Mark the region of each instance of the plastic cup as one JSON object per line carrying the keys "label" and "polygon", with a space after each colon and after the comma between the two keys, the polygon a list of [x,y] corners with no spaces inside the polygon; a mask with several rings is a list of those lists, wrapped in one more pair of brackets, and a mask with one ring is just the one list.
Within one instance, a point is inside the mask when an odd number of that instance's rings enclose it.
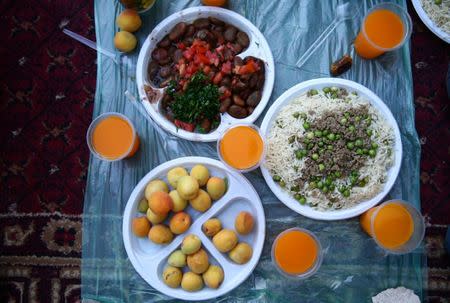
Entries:
{"label": "plastic cup", "polygon": [[[230,127],[226,129],[221,133],[219,138],[217,142],[217,152],[220,160],[230,169],[238,171],[242,173],[248,172],[256,169],[259,167],[263,160],[265,155],[265,142],[263,137],[261,134],[260,130],[256,125],[252,124],[247,124],[241,123],[243,124],[237,124]],[[221,145],[225,135],[231,130],[238,127],[243,127],[241,126],[248,127],[249,127],[255,130],[258,134],[262,141],[263,145],[261,154],[259,160],[253,165],[248,167],[242,168],[237,168],[235,167],[231,164],[226,161],[223,156],[221,150]]]}
{"label": "plastic cup", "polygon": [[[315,234],[310,231],[306,229],[295,227],[296,228],[291,228],[284,231],[279,234],[275,239],[272,245],[271,252],[271,256],[272,262],[277,270],[284,276],[289,278],[298,279],[305,279],[312,276],[317,272],[321,265],[323,260],[323,252],[321,244],[319,240]],[[313,238],[317,246],[317,256],[315,261],[313,265],[306,271],[302,273],[298,274],[292,274],[285,271],[280,267],[276,260],[275,255],[275,248],[280,237],[287,233],[288,233],[293,231],[299,231],[307,234]]]}
{"label": "plastic cup", "polygon": [[[100,115],[95,119],[91,123],[88,129],[86,136],[87,144],[91,153],[96,157],[101,160],[112,162],[119,161],[126,158],[131,157],[135,154],[139,147],[140,143],[139,137],[133,124],[125,115],[119,113],[113,112],[109,112]],[[92,140],[95,129],[99,123],[103,120],[114,116],[120,118],[128,123],[132,130],[132,143],[124,154],[114,158],[105,157],[95,149]]]}
{"label": "plastic cup", "polygon": [[[380,205],[369,210],[361,216],[360,221],[362,227],[375,241],[382,249],[389,253],[394,254],[406,254],[412,251],[418,247],[422,241],[424,237],[425,231],[425,224],[424,219],[419,210],[410,204],[402,200],[397,199],[395,200],[390,200],[385,202]],[[378,239],[375,230],[374,225],[377,219],[377,216],[381,209],[390,204],[399,204],[403,206],[408,212],[411,216],[414,225],[412,234],[408,241],[401,245],[394,248],[387,247],[382,244]]]}
{"label": "plastic cup", "polygon": [[[382,3],[375,6],[367,13],[365,17],[360,31],[354,42],[355,51],[356,51],[358,55],[366,59],[372,59],[377,57],[387,52],[392,51],[401,47],[409,38],[411,34],[412,30],[412,22],[410,17],[406,10],[400,6],[392,3]],[[377,10],[388,10],[394,13],[401,19],[403,26],[404,30],[402,40],[396,45],[392,47],[388,48],[383,47],[379,45],[370,39],[366,31],[367,17]]]}

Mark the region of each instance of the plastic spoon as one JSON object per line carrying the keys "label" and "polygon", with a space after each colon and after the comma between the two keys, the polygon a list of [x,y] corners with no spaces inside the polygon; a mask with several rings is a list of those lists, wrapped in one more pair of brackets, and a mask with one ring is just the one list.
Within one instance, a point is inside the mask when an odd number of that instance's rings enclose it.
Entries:
{"label": "plastic spoon", "polygon": [[308,49],[299,59],[296,64],[297,67],[302,67],[311,56],[321,45],[333,32],[339,24],[346,20],[351,19],[359,13],[359,9],[355,3],[351,2],[342,3],[337,6],[336,11],[336,15],[331,23],[312,44]]}

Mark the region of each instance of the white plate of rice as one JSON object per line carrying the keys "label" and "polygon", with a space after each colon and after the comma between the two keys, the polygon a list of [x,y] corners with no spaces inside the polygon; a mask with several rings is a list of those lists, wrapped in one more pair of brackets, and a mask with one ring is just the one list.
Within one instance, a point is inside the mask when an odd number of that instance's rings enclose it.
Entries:
{"label": "white plate of rice", "polygon": [[[391,189],[399,173],[402,156],[402,146],[399,128],[391,112],[381,99],[367,88],[355,82],[343,79],[331,78],[322,78],[303,82],[294,86],[281,95],[269,109],[261,125],[261,133],[265,139],[266,147],[266,158],[261,166],[261,170],[266,182],[278,199],[294,211],[307,217],[320,220],[340,220],[357,216],[379,203]],[[368,135],[358,143],[369,146],[355,145],[358,140],[353,140],[351,149],[346,145],[350,143],[346,131],[336,131],[336,137],[329,141],[327,136],[315,137],[313,147],[308,147],[310,140],[306,139],[308,134],[313,133],[320,120],[331,115],[339,119],[346,112],[351,113],[348,124],[342,124],[345,130],[350,125],[364,126],[351,131],[360,134],[364,130]],[[351,172],[339,166],[330,155],[345,148],[357,154],[353,157],[360,159],[360,166]],[[320,177],[314,174],[322,175],[319,163],[315,170],[310,168],[318,161],[330,161],[324,170],[328,173]],[[355,122],[356,116],[353,111],[365,109],[367,113]],[[312,159],[317,150],[320,155],[318,160]],[[308,156],[302,155],[298,156],[299,151],[308,152]],[[325,147],[319,144],[317,140],[325,142]],[[339,148],[339,144],[344,144],[344,148]],[[305,175],[312,176],[305,180]],[[309,126],[305,129],[305,121]]]}
{"label": "white plate of rice", "polygon": [[417,13],[424,24],[436,35],[447,43],[450,43],[450,0],[439,0],[437,4],[435,0],[412,0],[412,3]]}

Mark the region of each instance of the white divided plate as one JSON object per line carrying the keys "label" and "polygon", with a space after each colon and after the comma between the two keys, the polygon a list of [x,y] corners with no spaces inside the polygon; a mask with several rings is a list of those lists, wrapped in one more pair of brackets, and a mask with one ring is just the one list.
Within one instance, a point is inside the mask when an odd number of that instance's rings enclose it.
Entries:
{"label": "white divided plate", "polygon": [[[271,95],[274,83],[275,71],[273,56],[266,40],[261,32],[248,20],[242,16],[230,10],[216,7],[206,6],[189,8],[173,14],[165,19],[155,27],[144,43],[140,51],[137,66],[136,77],[139,94],[147,111],[155,122],[171,134],[181,138],[193,141],[210,142],[216,141],[222,132],[231,125],[239,123],[252,123],[257,119],[264,109]],[[251,115],[243,119],[238,119],[234,118],[227,113],[221,115],[221,122],[217,129],[207,134],[194,133],[179,129],[162,114],[160,110],[160,102],[154,103],[149,102],[144,90],[144,84],[150,84],[147,74],[147,67],[150,61],[152,52],[158,42],[178,23],[183,21],[191,24],[196,19],[210,16],[215,17],[238,28],[238,29],[247,33],[250,39],[250,44],[248,48],[237,56],[244,58],[248,56],[252,56],[261,59],[265,64],[265,81],[260,102]]]}
{"label": "white divided plate", "polygon": [[396,121],[391,112],[380,98],[367,88],[355,82],[348,80],[336,78],[321,78],[303,82],[294,86],[282,94],[269,109],[263,121],[260,129],[263,136],[266,138],[275,119],[281,109],[295,98],[311,89],[320,89],[327,87],[334,86],[344,88],[350,91],[356,91],[359,95],[364,97],[376,108],[380,111],[383,116],[392,127],[394,131],[395,138],[395,142],[393,150],[395,158],[393,166],[388,170],[387,177],[387,181],[382,191],[370,200],[362,201],[355,206],[350,208],[337,210],[323,211],[316,210],[309,206],[300,204],[277,184],[273,180],[271,175],[264,165],[264,163],[260,166],[264,179],[274,194],[287,206],[296,212],[309,218],[321,220],[338,220],[345,219],[357,216],[379,203],[392,187],[398,175],[402,160],[402,147],[399,129]]}
{"label": "white divided plate", "polygon": [[[160,165],[147,174],[136,186],[129,199],[125,208],[123,222],[123,239],[127,254],[134,267],[144,280],[161,293],[175,298],[194,301],[206,300],[220,296],[232,290],[244,281],[252,272],[258,263],[263,247],[265,235],[265,218],[263,206],[257,193],[249,181],[241,174],[230,170],[217,160],[201,157],[186,157],[173,160]],[[153,179],[161,179],[167,182],[166,174],[169,170],[177,166],[185,167],[188,171],[196,164],[204,164],[209,170],[211,176],[216,176],[228,179],[228,189],[224,196],[212,204],[211,208],[204,213],[200,213],[188,205],[185,211],[190,214],[192,221],[191,227],[183,234],[176,236],[170,244],[164,245],[158,245],[152,242],[147,238],[139,238],[134,235],[131,228],[132,218],[144,215],[137,212],[138,202],[143,198],[146,185]],[[210,263],[220,265],[224,271],[224,281],[218,289],[210,289],[205,286],[202,290],[195,292],[188,292],[180,288],[174,289],[167,286],[162,280],[162,274],[167,262],[167,258],[174,250],[179,249],[184,236],[191,233],[195,234],[201,239],[203,248],[207,251]],[[210,218],[215,217],[219,218],[224,228],[234,230],[234,219],[240,211],[249,211],[255,219],[255,225],[253,231],[248,235],[238,235],[239,241],[247,242],[253,249],[253,254],[251,259],[248,263],[241,265],[235,263],[225,254],[220,253],[214,246],[211,239],[204,234],[201,229],[202,224]]]}
{"label": "white divided plate", "polygon": [[[421,0],[412,0],[412,3],[417,13],[422,21],[434,34],[447,43],[450,43],[450,35],[437,26],[431,19],[425,11],[422,6]],[[429,1],[433,1],[435,0],[431,0]]]}

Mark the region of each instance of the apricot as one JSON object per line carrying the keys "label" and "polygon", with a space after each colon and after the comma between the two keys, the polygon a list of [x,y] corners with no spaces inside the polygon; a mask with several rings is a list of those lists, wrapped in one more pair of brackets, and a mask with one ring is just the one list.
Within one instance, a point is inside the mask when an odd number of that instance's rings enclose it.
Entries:
{"label": "apricot", "polygon": [[182,177],[183,176],[187,176],[188,174],[187,170],[185,168],[181,167],[176,167],[168,171],[167,176],[168,181],[171,186],[176,189],[177,187],[178,179]]}
{"label": "apricot", "polygon": [[116,19],[116,23],[119,28],[124,31],[131,32],[131,33],[136,31],[141,27],[142,23],[142,21],[139,15],[135,10],[131,9],[124,9],[126,10],[122,11]]}
{"label": "apricot", "polygon": [[168,227],[162,224],[158,224],[153,226],[150,230],[148,234],[149,239],[153,242],[157,244],[167,244],[171,242],[173,238],[173,234],[172,233]]}
{"label": "apricot", "polygon": [[178,213],[177,213],[171,218],[169,226],[170,226],[170,230],[175,234],[181,234],[188,230],[191,224],[191,219],[190,215],[184,212],[180,212]]}
{"label": "apricot", "polygon": [[186,266],[186,255],[181,252],[183,251],[179,250],[176,250],[170,255],[168,259],[168,263],[169,265],[182,268],[182,267]]}
{"label": "apricot", "polygon": [[188,234],[183,240],[181,246],[181,251],[185,254],[187,255],[192,254],[196,252],[200,249],[201,245],[201,241],[197,236],[193,234]]}
{"label": "apricot", "polygon": [[244,242],[240,242],[229,252],[229,256],[231,260],[238,264],[242,264],[246,263],[251,259],[253,251],[251,246],[248,244]]}
{"label": "apricot", "polygon": [[157,179],[155,179],[148,183],[145,189],[145,197],[148,201],[149,200],[152,193],[158,191],[160,191],[168,193],[169,191],[169,189],[167,185],[164,181]]}
{"label": "apricot", "polygon": [[165,214],[155,214],[149,207],[146,213],[146,216],[149,221],[153,224],[158,224],[162,222],[166,219],[167,215],[167,213]]}
{"label": "apricot", "polygon": [[190,176],[183,176],[178,179],[177,188],[177,190],[181,198],[186,200],[190,200],[196,197],[198,193],[199,189],[199,185],[197,180],[194,178]]}
{"label": "apricot", "polygon": [[195,178],[198,182],[200,186],[205,186],[210,176],[208,169],[203,165],[199,164],[197,165],[195,165],[191,170],[190,175]]}
{"label": "apricot", "polygon": [[202,225],[202,230],[208,237],[212,237],[216,235],[222,228],[222,225],[219,219],[215,218],[212,218],[208,220]]}
{"label": "apricot", "polygon": [[227,4],[227,0],[202,0],[202,4],[208,6],[222,6],[222,7],[226,5]]}
{"label": "apricot", "polygon": [[168,193],[160,191],[159,191],[152,193],[149,200],[149,208],[156,214],[162,215],[163,214],[167,214],[173,207],[173,203],[172,199]]}
{"label": "apricot", "polygon": [[208,269],[209,265],[208,255],[204,249],[200,249],[195,253],[187,256],[187,264],[190,270],[195,273],[199,274],[203,273]]}
{"label": "apricot", "polygon": [[224,194],[226,190],[226,185],[224,180],[220,178],[216,177],[211,177],[208,181],[206,186],[208,194],[211,196],[212,200],[217,200],[221,198]]}
{"label": "apricot", "polygon": [[249,212],[243,211],[238,214],[238,215],[235,220],[235,227],[236,231],[240,234],[245,235],[249,234],[252,230],[254,225],[254,218]]}
{"label": "apricot", "polygon": [[205,284],[206,285],[211,288],[217,289],[223,281],[224,279],[224,274],[223,269],[219,266],[214,265],[210,265],[208,269],[203,274],[203,280]]}
{"label": "apricot", "polygon": [[238,241],[238,238],[236,234],[233,230],[225,229],[224,229],[220,231],[213,237],[213,243],[218,250],[223,253],[229,252],[231,250],[235,247]]}
{"label": "apricot", "polygon": [[182,280],[182,276],[183,276],[182,272],[179,268],[171,266],[167,266],[164,271],[163,274],[163,280],[165,284],[172,288],[176,288],[180,286]]}
{"label": "apricot", "polygon": [[181,286],[183,289],[190,292],[197,291],[203,288],[203,281],[201,276],[192,272],[187,272],[182,276]]}
{"label": "apricot", "polygon": [[205,212],[207,210],[211,207],[211,199],[207,192],[203,191],[205,190],[200,189],[197,196],[189,201],[190,205],[196,210],[201,212]]}
{"label": "apricot", "polygon": [[132,230],[135,235],[139,237],[144,237],[148,234],[151,227],[151,225],[147,218],[142,216],[142,217],[133,218],[132,223]]}
{"label": "apricot", "polygon": [[148,203],[147,199],[143,198],[142,198],[139,203],[138,206],[138,211],[142,213],[146,213],[148,209]]}
{"label": "apricot", "polygon": [[174,212],[178,212],[184,210],[186,207],[188,202],[180,197],[177,190],[172,190],[169,194],[172,199],[173,203],[173,207],[172,211]]}
{"label": "apricot", "polygon": [[127,53],[130,52],[135,49],[135,48],[137,44],[137,40],[135,36],[131,33],[126,31],[120,31],[115,34],[114,41],[114,45],[119,51]]}

